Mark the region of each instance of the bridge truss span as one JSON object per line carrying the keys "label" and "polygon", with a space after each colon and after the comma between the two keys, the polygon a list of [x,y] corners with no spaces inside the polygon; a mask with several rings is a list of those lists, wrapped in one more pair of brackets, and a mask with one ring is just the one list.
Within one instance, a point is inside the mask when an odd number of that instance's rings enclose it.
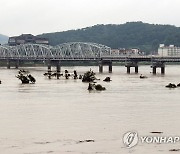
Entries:
{"label": "bridge truss span", "polygon": [[99,44],[95,43],[79,42],[68,42],[70,43],[65,43],[55,46],[51,46],[36,44],[23,44],[16,46],[9,46],[1,45],[0,48],[0,59],[19,59],[19,60],[23,59],[40,60],[48,59],[52,60],[71,59],[97,59],[102,57],[103,56],[110,56],[111,54],[111,48],[104,45]]}

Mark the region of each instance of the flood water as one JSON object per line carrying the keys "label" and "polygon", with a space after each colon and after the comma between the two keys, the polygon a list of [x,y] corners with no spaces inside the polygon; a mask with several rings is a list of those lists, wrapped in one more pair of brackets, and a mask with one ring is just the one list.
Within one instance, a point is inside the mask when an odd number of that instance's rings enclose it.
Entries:
{"label": "flood water", "polygon": [[[132,131],[137,131],[140,136],[150,136],[152,131],[160,131],[165,136],[180,136],[180,88],[170,89],[164,87],[171,82],[176,84],[180,82],[180,66],[176,65],[167,65],[165,75],[152,75],[150,66],[139,66],[139,74],[134,74],[134,68],[131,74],[126,74],[126,68],[123,66],[113,66],[113,74],[107,72],[108,68],[104,67],[104,74],[98,74],[98,67],[93,66],[83,67],[62,67],[61,70],[68,69],[70,73],[77,69],[78,74],[82,74],[90,68],[96,72],[96,76],[101,79],[98,83],[102,84],[108,90],[99,92],[95,91],[91,92],[87,90],[88,84],[78,80],[71,79],[67,80],[63,78],[59,80],[55,79],[50,80],[42,75],[48,69],[44,67],[27,68],[36,79],[36,84],[22,84],[15,76],[18,70],[12,69],[0,68],[0,78],[2,82],[0,86],[0,154],[46,154],[50,153],[55,154],[122,154],[130,153],[137,154],[148,154],[157,153],[155,154],[174,153],[169,151],[171,149],[180,149],[180,142],[176,144],[144,144],[140,143],[136,146],[130,149],[125,148],[122,139],[125,132]],[[112,80],[109,84],[102,81],[106,76],[110,76]],[[141,73],[149,77],[146,79],[140,79],[139,76]],[[78,141],[92,140],[95,142],[80,142]]]}

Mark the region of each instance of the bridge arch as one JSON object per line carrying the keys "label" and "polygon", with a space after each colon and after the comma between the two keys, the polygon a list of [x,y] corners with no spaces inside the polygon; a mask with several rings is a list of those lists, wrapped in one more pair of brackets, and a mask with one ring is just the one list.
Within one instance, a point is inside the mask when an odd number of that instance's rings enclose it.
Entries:
{"label": "bridge arch", "polygon": [[53,55],[50,49],[51,49],[51,46],[42,45],[36,44],[22,44],[15,47],[15,48],[19,54],[19,56],[23,58],[38,59],[53,58]]}
{"label": "bridge arch", "polygon": [[69,43],[65,43],[55,46],[50,46],[38,44],[23,44],[15,46],[9,46],[1,45],[0,48],[0,58],[9,59],[7,58],[18,59],[44,59],[89,59],[101,58],[101,56],[106,56],[111,55],[111,48],[101,44],[85,42],[67,42]]}
{"label": "bridge arch", "polygon": [[65,43],[58,45],[54,47],[54,51],[53,53],[55,57],[66,58],[75,59],[80,58],[84,59],[89,58],[100,58],[102,54],[103,55],[110,55],[111,53],[111,48],[100,44],[85,42],[68,42],[70,43]]}

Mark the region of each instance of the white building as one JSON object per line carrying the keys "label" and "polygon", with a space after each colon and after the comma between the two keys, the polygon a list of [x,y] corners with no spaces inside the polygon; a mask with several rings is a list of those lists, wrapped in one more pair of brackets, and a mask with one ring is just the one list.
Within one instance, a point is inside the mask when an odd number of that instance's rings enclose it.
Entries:
{"label": "white building", "polygon": [[180,47],[177,47],[173,45],[165,46],[164,44],[160,44],[158,50],[158,55],[162,57],[168,56],[166,57],[170,56],[168,57],[174,57],[172,56],[176,57],[180,57]]}

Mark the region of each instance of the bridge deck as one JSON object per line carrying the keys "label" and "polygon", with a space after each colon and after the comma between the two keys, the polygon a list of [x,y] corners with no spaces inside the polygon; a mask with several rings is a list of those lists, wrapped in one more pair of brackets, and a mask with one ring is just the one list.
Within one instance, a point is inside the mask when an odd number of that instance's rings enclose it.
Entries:
{"label": "bridge deck", "polygon": [[109,57],[94,58],[92,57],[88,58],[77,57],[73,58],[52,57],[30,57],[32,56],[27,57],[23,56],[24,57],[0,57],[0,60],[10,60],[14,61],[14,60],[31,61],[44,61],[48,60],[57,61],[104,61],[121,62],[180,62],[180,57],[155,57],[145,56],[127,57],[119,57],[121,56],[116,57],[112,56],[114,57],[109,56]]}

